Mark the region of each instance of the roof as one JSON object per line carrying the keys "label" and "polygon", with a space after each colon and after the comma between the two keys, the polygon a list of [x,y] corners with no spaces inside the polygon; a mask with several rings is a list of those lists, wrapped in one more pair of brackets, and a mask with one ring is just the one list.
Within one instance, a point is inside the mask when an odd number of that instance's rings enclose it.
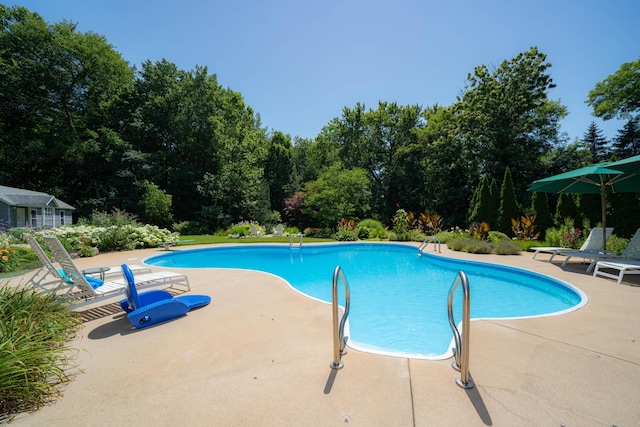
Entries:
{"label": "roof", "polygon": [[74,210],[75,208],[68,204],[46,193],[9,187],[0,185],[0,200],[10,206],[31,207],[53,207]]}

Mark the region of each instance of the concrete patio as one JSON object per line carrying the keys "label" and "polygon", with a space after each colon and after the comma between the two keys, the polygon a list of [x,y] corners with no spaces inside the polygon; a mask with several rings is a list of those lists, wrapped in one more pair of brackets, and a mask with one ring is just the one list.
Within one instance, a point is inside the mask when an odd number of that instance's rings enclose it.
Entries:
{"label": "concrete patio", "polygon": [[[614,281],[585,274],[586,266],[577,262],[562,268],[543,255],[533,261],[531,252],[516,256],[473,255],[453,252],[443,247],[441,255],[510,265],[553,276],[575,285],[588,294],[589,304],[569,314],[536,319],[476,321],[471,323],[470,372],[476,387],[466,391],[454,383],[459,374],[451,368],[451,360],[431,361],[382,356],[351,350],[343,357],[344,368],[338,371],[329,368],[333,356],[331,306],[302,296],[276,277],[258,272],[200,269],[176,269],[189,275],[192,293],[211,295],[211,305],[164,324],[142,330],[133,330],[122,313],[106,300],[87,310],[83,332],[76,342],[80,372],[64,389],[64,396],[33,414],[21,414],[11,426],[140,426],[191,425],[262,426],[350,425],[369,426],[640,426],[640,276],[632,277],[619,285]],[[106,254],[75,261],[80,268],[139,262],[163,250],[150,249]]]}

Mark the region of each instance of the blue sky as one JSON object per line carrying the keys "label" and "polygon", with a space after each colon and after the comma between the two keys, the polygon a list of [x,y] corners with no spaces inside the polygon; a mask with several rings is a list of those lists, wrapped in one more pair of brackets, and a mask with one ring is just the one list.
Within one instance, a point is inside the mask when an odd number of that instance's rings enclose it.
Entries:
{"label": "blue sky", "polygon": [[9,0],[6,5],[20,5],[38,13],[49,23],[67,20],[77,23],[79,32],[91,31],[101,35],[132,65],[138,66],[144,61],[166,59],[184,70],[194,70],[196,65],[207,66],[210,74],[216,74],[220,84],[242,94],[246,103],[259,113],[264,127],[304,138],[314,138],[331,119],[341,115],[343,107],[354,107],[357,101],[375,109],[380,101],[396,102],[402,105],[451,105],[463,89],[468,75],[479,65],[495,66],[536,45],[553,65],[549,71],[557,87],[550,91],[550,97],[561,101],[568,109],[570,115],[561,122],[570,141],[582,137],[592,120],[609,140],[614,137],[625,122],[596,120],[584,101],[595,84],[618,70],[623,63],[637,60],[640,56],[640,0],[540,0],[536,1],[488,0],[429,1],[425,0],[327,0],[319,1],[289,0],[180,0],[115,0],[103,1],[81,0]]}

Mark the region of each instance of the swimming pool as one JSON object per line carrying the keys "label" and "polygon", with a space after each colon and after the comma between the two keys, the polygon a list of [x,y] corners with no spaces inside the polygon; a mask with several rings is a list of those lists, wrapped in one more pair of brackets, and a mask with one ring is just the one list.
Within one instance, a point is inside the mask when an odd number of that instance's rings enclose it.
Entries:
{"label": "swimming pool", "polygon": [[[561,314],[578,308],[587,303],[587,295],[573,286],[550,277],[520,269],[493,264],[453,259],[425,253],[418,257],[417,247],[403,244],[366,243],[308,245],[293,249],[285,245],[255,245],[227,246],[177,251],[145,259],[146,264],[161,267],[186,268],[231,268],[263,271],[281,277],[300,293],[330,303],[333,271],[337,265],[341,266],[351,291],[351,309],[345,334],[349,339],[349,346],[360,350],[407,357],[434,359],[450,357],[453,337],[447,318],[447,297],[449,289],[459,270],[465,271],[469,279],[471,298],[471,319],[519,318]],[[454,301],[454,314],[457,321],[461,320],[461,289],[457,289]],[[344,295],[342,286],[339,291],[342,299]]]}

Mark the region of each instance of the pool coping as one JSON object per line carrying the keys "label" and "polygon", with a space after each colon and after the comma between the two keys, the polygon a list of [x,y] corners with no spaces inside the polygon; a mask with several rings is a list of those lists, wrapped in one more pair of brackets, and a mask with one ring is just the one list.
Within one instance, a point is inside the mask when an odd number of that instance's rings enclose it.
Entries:
{"label": "pool coping", "polygon": [[[442,256],[519,266],[564,280],[587,293],[590,302],[579,310],[560,316],[514,320],[482,320],[471,323],[470,370],[476,388],[464,391],[455,384],[457,373],[450,368],[450,359],[433,361],[380,356],[351,349],[343,359],[345,366],[339,371],[331,370],[331,307],[303,297],[263,273],[215,272],[180,270],[189,275],[193,293],[212,295],[212,305],[176,320],[141,331],[131,331],[122,315],[118,311],[87,321],[83,336],[78,339],[80,367],[85,371],[64,389],[64,396],[35,413],[21,415],[12,425],[88,426],[141,424],[146,425],[194,424],[253,425],[327,425],[351,422],[362,425],[640,425],[640,411],[637,402],[640,380],[640,278],[632,276],[620,285],[609,279],[590,276],[578,259],[562,268],[559,263],[548,263],[546,258],[532,260],[530,252],[517,256],[477,255],[452,252],[443,245]],[[161,249],[109,253],[75,261],[82,268],[137,262]],[[105,310],[102,302],[90,310]]]}

